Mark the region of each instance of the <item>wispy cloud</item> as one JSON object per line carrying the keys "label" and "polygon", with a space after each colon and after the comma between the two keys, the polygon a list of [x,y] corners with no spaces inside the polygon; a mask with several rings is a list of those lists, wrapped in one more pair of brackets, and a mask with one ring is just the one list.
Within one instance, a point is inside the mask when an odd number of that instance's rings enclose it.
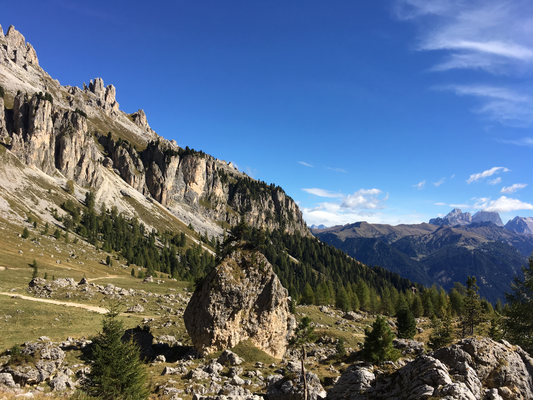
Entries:
{"label": "wispy cloud", "polygon": [[339,168],[326,167],[326,169],[327,169],[337,172],[347,173],[347,171],[343,169]]}
{"label": "wispy cloud", "polygon": [[417,184],[413,185],[413,187],[417,188],[419,190],[423,189],[425,185],[426,181],[424,180],[422,181]]}
{"label": "wispy cloud", "polygon": [[472,174],[467,181],[468,184],[481,179],[492,176],[496,173],[503,172],[509,172],[510,170],[504,167],[494,167],[490,169],[480,173]]}
{"label": "wispy cloud", "polygon": [[524,138],[516,140],[498,140],[503,143],[512,144],[516,145],[521,146],[533,147],[533,138],[525,137]]}
{"label": "wispy cloud", "polygon": [[484,198],[477,201],[473,208],[487,211],[498,212],[506,212],[522,210],[533,210],[533,205],[528,203],[523,202],[517,199],[509,198],[505,196],[501,196],[499,199],[490,201],[489,199]]}
{"label": "wispy cloud", "polygon": [[447,206],[447,203],[439,202],[435,203],[434,204],[434,205],[441,206]]}
{"label": "wispy cloud", "polygon": [[344,196],[340,193],[331,192],[323,189],[317,188],[304,188],[302,190],[308,193],[317,196],[322,197],[333,198],[342,197]]}
{"label": "wispy cloud", "polygon": [[492,73],[504,72],[509,68],[527,65],[533,62],[533,43],[531,21],[533,6],[530,1],[524,0],[507,1],[495,0],[473,0],[469,1],[453,0],[397,0],[396,5],[397,16],[401,19],[412,20],[420,23],[421,33],[417,50],[442,50],[447,51],[445,60],[433,68],[437,70],[446,70],[458,68],[483,69]]}
{"label": "wispy cloud", "polygon": [[299,161],[299,163],[305,166],[310,167],[314,167],[314,166],[310,164],[303,161]]}
{"label": "wispy cloud", "polygon": [[508,194],[516,192],[516,191],[524,188],[528,185],[527,184],[519,183],[515,184],[514,184],[508,187],[504,187],[501,189],[501,193],[505,193]]}
{"label": "wispy cloud", "polygon": [[[533,3],[529,0],[515,0],[511,1],[491,0],[395,0],[395,11],[398,18],[416,23],[420,30],[416,51],[439,51],[443,58],[429,69],[433,71],[447,71],[457,69],[467,69],[487,72],[493,74],[520,78],[531,74],[533,62]],[[458,95],[477,96],[481,105],[473,111],[487,115],[491,119],[510,126],[528,126],[533,124],[533,99],[527,94],[531,91],[521,85],[519,89],[502,86],[491,86],[476,84],[450,85],[440,88],[453,91]]]}
{"label": "wispy cloud", "polygon": [[480,100],[480,106],[474,109],[474,112],[487,115],[489,119],[511,126],[523,127],[533,124],[533,98],[527,94],[521,93],[514,89],[494,86],[471,84],[473,85],[450,85],[433,87],[437,90],[447,90],[452,91],[459,96],[474,96]]}
{"label": "wispy cloud", "polygon": [[493,185],[499,184],[501,181],[501,177],[496,177],[498,178],[493,179],[488,182],[488,184]]}
{"label": "wispy cloud", "polygon": [[442,178],[437,182],[434,182],[433,185],[437,187],[444,183],[445,179],[444,177]]}

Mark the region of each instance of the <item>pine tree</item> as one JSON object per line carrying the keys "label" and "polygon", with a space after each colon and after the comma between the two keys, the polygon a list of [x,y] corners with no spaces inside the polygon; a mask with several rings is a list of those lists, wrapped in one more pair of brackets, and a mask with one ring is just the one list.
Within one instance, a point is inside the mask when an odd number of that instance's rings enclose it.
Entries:
{"label": "pine tree", "polygon": [[306,283],[300,302],[302,304],[311,305],[315,303],[315,297],[312,289],[309,283]]}
{"label": "pine tree", "polygon": [[349,311],[350,307],[350,303],[346,290],[342,286],[339,291],[338,289],[337,295],[335,301],[335,307],[345,312]]}
{"label": "pine tree", "polygon": [[434,350],[436,350],[442,347],[449,345],[454,339],[454,335],[452,322],[451,317],[451,311],[447,308],[442,318],[440,319],[433,315],[431,322],[431,326],[433,330],[429,338],[429,347]]}
{"label": "pine tree", "polygon": [[396,361],[400,356],[400,352],[396,349],[394,349],[392,343],[394,338],[394,334],[391,329],[386,319],[379,315],[372,325],[372,330],[365,329],[365,339],[362,351],[363,358],[368,361],[379,363],[389,360]]}
{"label": "pine tree", "polygon": [[22,234],[22,238],[27,239],[29,236],[29,229],[28,231],[27,227],[24,227],[23,233]]}
{"label": "pine tree", "polygon": [[529,352],[533,353],[533,257],[529,257],[529,262],[527,267],[522,267],[523,274],[523,278],[516,276],[511,286],[511,292],[505,294],[506,300],[509,307],[504,314],[508,317],[505,324],[509,340],[513,343],[519,345]]}
{"label": "pine tree", "polygon": [[140,358],[140,350],[132,340],[123,343],[122,338],[124,333],[123,324],[118,318],[119,312],[119,305],[115,303],[110,306],[102,321],[102,331],[95,340],[95,344],[92,354],[93,363],[89,377],[88,391],[91,395],[106,399],[125,399],[132,400],[148,398],[149,392],[147,384],[148,376],[145,368]]}
{"label": "pine tree", "polygon": [[396,315],[397,322],[398,338],[405,339],[413,339],[417,332],[416,321],[411,311],[405,302],[404,305],[401,306]]}
{"label": "pine tree", "polygon": [[462,322],[463,336],[470,336],[474,335],[475,328],[481,321],[482,311],[481,304],[478,292],[479,288],[476,284],[476,278],[473,276],[467,278],[467,282],[466,297],[464,301],[464,314]]}

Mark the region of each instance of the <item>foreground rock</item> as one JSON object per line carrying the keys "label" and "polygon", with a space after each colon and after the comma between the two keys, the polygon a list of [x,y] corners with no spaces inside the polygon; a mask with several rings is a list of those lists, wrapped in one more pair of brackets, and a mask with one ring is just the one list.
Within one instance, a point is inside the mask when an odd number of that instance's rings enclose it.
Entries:
{"label": "foreground rock", "polygon": [[348,399],[352,400],[375,399],[421,399],[436,398],[464,400],[489,399],[533,399],[533,359],[519,347],[514,347],[503,341],[499,343],[487,338],[468,338],[448,347],[440,349],[429,355],[422,355],[393,374],[379,377],[372,367],[352,366],[348,368],[328,394],[328,398],[333,400]]}
{"label": "foreground rock", "polygon": [[295,320],[289,310],[288,295],[287,290],[283,287],[266,258],[261,253],[238,249],[226,257],[204,280],[194,293],[184,313],[184,320],[186,328],[196,349],[203,355],[235,347],[239,342],[248,339],[257,347],[273,357],[281,358],[286,350],[288,339],[295,325]]}

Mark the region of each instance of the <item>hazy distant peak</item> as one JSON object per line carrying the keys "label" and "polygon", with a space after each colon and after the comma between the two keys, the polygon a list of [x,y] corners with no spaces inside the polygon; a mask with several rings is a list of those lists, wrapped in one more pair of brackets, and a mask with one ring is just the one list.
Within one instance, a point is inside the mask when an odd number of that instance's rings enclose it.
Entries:
{"label": "hazy distant peak", "polygon": [[533,217],[520,217],[518,216],[506,223],[505,225],[505,229],[515,232],[533,235]]}
{"label": "hazy distant peak", "polygon": [[441,217],[431,219],[428,223],[435,225],[447,225],[451,226],[462,225],[469,225],[472,221],[472,215],[468,212],[463,213],[460,208],[455,208],[443,218],[439,218]]}
{"label": "hazy distant peak", "polygon": [[482,211],[477,212],[472,218],[472,222],[478,223],[483,222],[491,222],[498,226],[499,226],[503,227],[504,225],[498,213],[496,212],[491,212],[482,210]]}

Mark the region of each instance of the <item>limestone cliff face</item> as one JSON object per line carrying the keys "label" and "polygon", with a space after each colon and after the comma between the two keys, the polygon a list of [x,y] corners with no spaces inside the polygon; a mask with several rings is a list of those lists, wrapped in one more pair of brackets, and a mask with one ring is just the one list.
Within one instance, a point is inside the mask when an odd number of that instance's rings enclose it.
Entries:
{"label": "limestone cliff face", "polygon": [[[178,215],[185,213],[194,214],[193,220],[211,221],[212,231],[222,235],[222,226],[235,225],[243,218],[252,226],[273,229],[280,228],[289,233],[299,231],[304,235],[310,235],[297,205],[280,187],[257,181],[236,170],[232,165],[201,152],[181,148],[173,141],[169,141],[157,135],[150,127],[143,109],[129,115],[119,110],[114,85],[105,86],[102,78],[96,78],[82,88],[60,85],[39,67],[35,50],[25,42],[25,38],[11,26],[4,37],[0,26],[0,85],[4,86],[6,97],[0,99],[0,142],[15,154],[21,161],[48,174],[58,171],[81,186],[98,187],[102,181],[102,168],[111,168],[130,186],[142,194],[155,200]],[[5,99],[13,100],[12,108],[6,108]]]}
{"label": "limestone cliff face", "polygon": [[238,249],[223,260],[204,280],[201,286],[194,293],[184,313],[184,321],[188,332],[195,347],[200,353],[205,354],[232,348],[242,341],[249,339],[255,346],[276,358],[281,358],[286,351],[288,340],[295,326],[295,319],[289,311],[287,290],[283,287],[265,257],[260,253]]}

